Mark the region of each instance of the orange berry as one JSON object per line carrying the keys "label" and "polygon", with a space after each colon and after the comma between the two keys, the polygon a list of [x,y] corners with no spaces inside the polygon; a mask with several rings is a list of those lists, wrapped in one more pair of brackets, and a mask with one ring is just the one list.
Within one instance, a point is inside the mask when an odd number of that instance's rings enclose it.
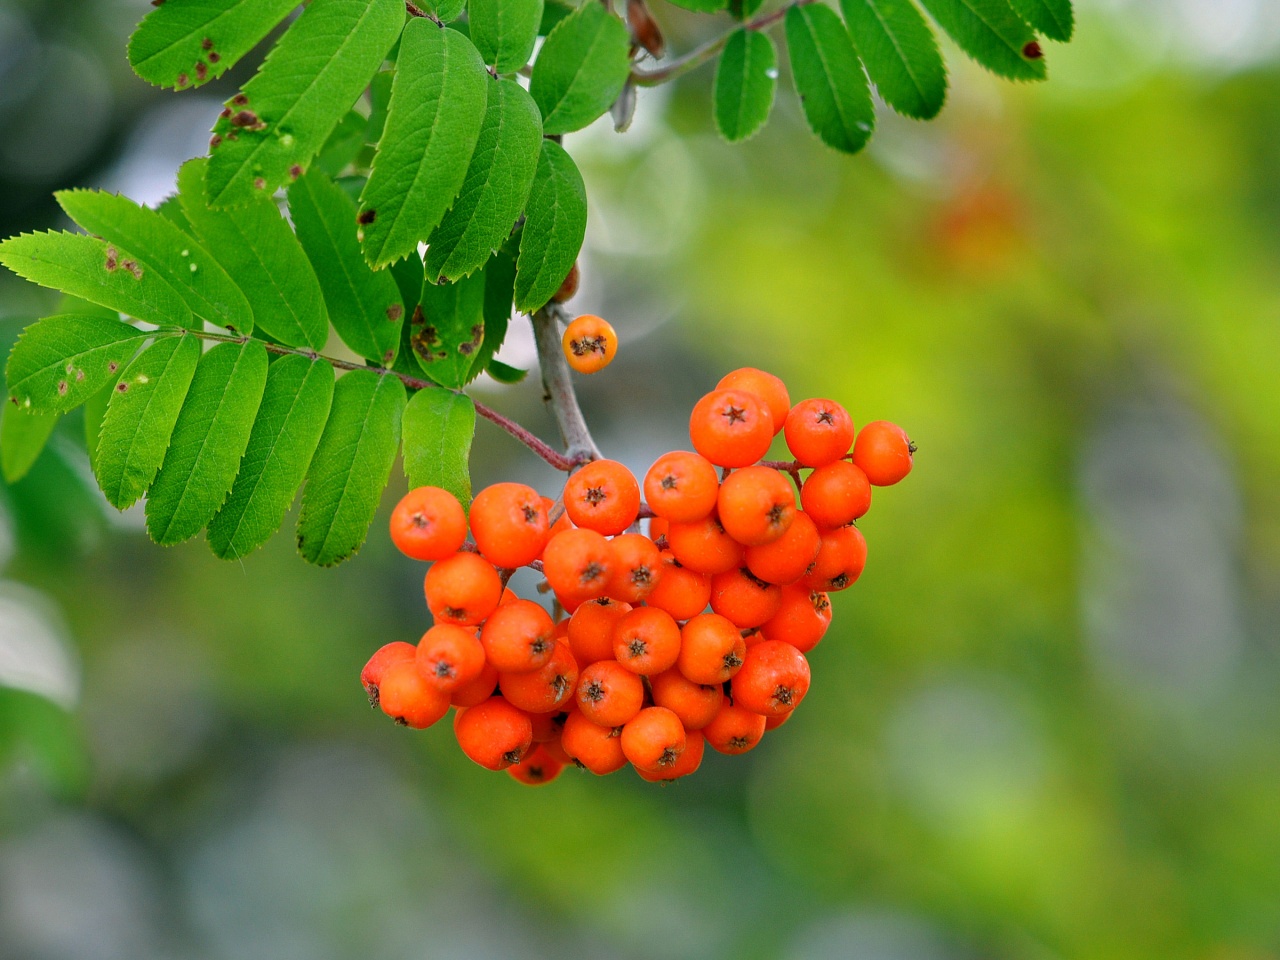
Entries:
{"label": "orange berry", "polygon": [[548,756],[566,765],[572,763],[573,759],[564,749],[562,743],[563,728],[569,713],[559,715],[560,719],[559,724],[561,730],[554,738],[541,744],[541,748],[545,751]]}
{"label": "orange berry", "polygon": [[564,489],[564,502],[567,515],[576,526],[594,530],[608,537],[621,533],[635,521],[640,508],[640,491],[634,476],[620,463],[610,460],[597,460],[585,465],[570,477]]}
{"label": "orange berry", "polygon": [[658,517],[680,522],[688,522],[701,519],[709,515],[716,505],[719,481],[715,466],[700,454],[684,451],[674,451],[661,456],[647,472],[644,481],[644,496],[649,507]]}
{"label": "orange berry", "polygon": [[817,555],[821,545],[821,536],[818,528],[805,512],[797,512],[790,526],[782,537],[768,544],[748,547],[745,553],[746,566],[758,579],[775,584],[788,584],[802,578]]}
{"label": "orange berry", "polygon": [[838,460],[814,470],[804,482],[801,492],[801,501],[803,509],[819,527],[828,528],[843,526],[865,515],[871,504],[871,487],[866,475],[859,466],[844,460]]}
{"label": "orange berry", "polygon": [[549,713],[529,714],[532,726],[532,741],[536,744],[544,743],[558,738],[562,732],[564,719],[567,714],[563,712],[551,712]]}
{"label": "orange berry", "polygon": [[730,682],[733,702],[738,706],[763,716],[772,716],[792,710],[800,704],[808,690],[810,682],[810,671],[806,658],[796,648],[784,642],[768,640],[753,646],[748,650],[742,666]]}
{"label": "orange berry", "polygon": [[673,780],[692,774],[699,768],[704,755],[705,739],[699,730],[686,731],[686,747],[674,764],[656,771],[652,771],[636,768],[638,775],[645,780],[651,782],[661,782]]}
{"label": "orange berry", "polygon": [[529,486],[517,483],[498,483],[485,488],[473,500],[470,512],[471,531],[481,555],[496,567],[514,568],[526,565],[540,556],[550,536],[547,510],[541,496]]}
{"label": "orange berry", "polygon": [[700,684],[719,684],[733,677],[741,666],[746,653],[746,646],[739,628],[724,616],[713,613],[698,615],[688,621],[681,630],[682,643],[676,666],[680,673],[690,681]]}
{"label": "orange berry", "polygon": [[853,451],[853,463],[862,469],[870,483],[877,486],[887,486],[895,484],[907,476],[912,468],[915,445],[900,426],[886,421],[876,421],[866,425],[858,434]]}
{"label": "orange berry", "polygon": [[544,666],[551,657],[555,646],[555,625],[549,613],[538,604],[528,600],[519,599],[507,605],[500,606],[485,622],[480,634],[480,640],[489,663],[501,672],[510,673],[535,671]]}
{"label": "orange berry", "polygon": [[765,717],[726,700],[716,715],[702,731],[709,745],[719,753],[731,755],[742,754],[754,748],[764,735],[767,721]]}
{"label": "orange berry", "polygon": [[771,413],[774,435],[782,430],[791,406],[790,396],[785,383],[775,375],[755,368],[745,367],[733,371],[723,377],[717,385],[717,389],[731,389],[753,394],[764,403]]}
{"label": "orange berry", "polygon": [[469,759],[491,770],[502,770],[520,762],[530,749],[532,742],[532,724],[528,715],[501,697],[495,696],[458,713],[454,722],[454,731],[460,747]]}
{"label": "orange berry", "polygon": [[653,772],[672,768],[686,748],[686,733],[675,713],[663,707],[649,707],[641,710],[623,726],[621,741],[624,756],[638,769]]}
{"label": "orange berry", "polygon": [[765,728],[766,732],[774,730],[786,723],[792,716],[795,710],[788,710],[788,711],[766,718]]}
{"label": "orange berry", "polygon": [[427,561],[443,559],[457,551],[466,539],[467,519],[460,502],[452,494],[442,488],[427,486],[408,491],[393,510],[390,522],[390,535],[393,542],[401,552],[413,559]]}
{"label": "orange berry", "polygon": [[558,289],[551,299],[557,303],[564,303],[571,299],[578,290],[580,279],[580,271],[578,262],[576,260]]}
{"label": "orange berry", "polygon": [[784,429],[787,446],[795,458],[804,466],[819,467],[838,460],[848,452],[854,440],[854,425],[845,408],[836,402],[824,399],[807,399],[796,404],[787,416]]}
{"label": "orange berry", "polygon": [[649,538],[639,534],[621,534],[610,541],[614,556],[614,566],[607,590],[608,595],[617,600],[630,603],[638,603],[648,597],[659,582],[663,569],[660,549]]}
{"label": "orange berry", "polygon": [[621,618],[613,630],[614,654],[617,661],[629,670],[640,675],[652,675],[666,670],[674,665],[679,654],[681,643],[680,628],[669,614],[655,607],[643,606],[633,610]]}
{"label": "orange berry", "polygon": [[685,568],[671,552],[662,552],[663,571],[654,590],[649,595],[646,601],[648,605],[665,611],[678,621],[687,620],[702,612],[707,606],[710,598],[711,584],[710,577]]}
{"label": "orange berry", "polygon": [[579,674],[578,667],[567,642],[561,640],[556,642],[551,656],[543,666],[533,671],[515,673],[499,672],[499,687],[504,698],[521,709],[535,714],[558,712],[571,700],[577,685]]}
{"label": "orange berry", "polygon": [[785,474],[772,468],[760,466],[752,466],[732,472],[721,485],[718,496],[717,515],[726,532],[737,542],[746,546],[756,546],[774,542],[784,535],[790,527],[796,512],[794,488]]}
{"label": "orange berry", "polygon": [[437,624],[425,632],[416,648],[415,658],[418,669],[430,684],[447,696],[479,677],[485,665],[485,651],[471,629],[448,624]]}
{"label": "orange berry", "polygon": [[563,762],[553,757],[541,744],[533,749],[518,763],[507,768],[507,772],[512,778],[525,785],[536,786],[550,782],[560,775],[564,766]]}
{"label": "orange berry", "polygon": [[607,727],[620,726],[632,718],[643,706],[645,692],[643,683],[639,676],[613,660],[604,660],[592,664],[581,671],[575,697],[576,705],[583,715],[592,722]]}
{"label": "orange berry", "polygon": [[389,665],[383,675],[379,690],[379,704],[383,712],[399,724],[417,729],[423,729],[430,726],[442,718],[449,709],[449,697],[428,681],[418,669],[414,660],[401,660]]}
{"label": "orange berry", "polygon": [[613,553],[610,543],[599,533],[590,529],[571,528],[553,536],[543,553],[543,574],[558,596],[583,601],[601,596],[605,593],[613,570]]}
{"label": "orange berry", "polygon": [[695,404],[690,417],[690,434],[696,451],[712,463],[724,467],[745,467],[758,461],[766,454],[774,435],[774,426],[769,408],[754,395],[737,390],[716,390],[706,395]]}
{"label": "orange berry", "polygon": [[714,514],[701,520],[685,523],[670,523],[667,535],[670,550],[683,566],[702,574],[715,574],[740,567],[744,559],[743,546],[728,534],[718,518]]}
{"label": "orange berry", "polygon": [[867,545],[861,532],[853,524],[822,532],[819,552],[802,583],[815,590],[831,592],[847,589],[858,579],[865,566],[867,555]]}
{"label": "orange berry", "polygon": [[581,315],[567,325],[562,340],[563,352],[570,366],[579,373],[590,374],[600,371],[611,363],[618,349],[618,337],[613,327],[600,317],[592,315]]}
{"label": "orange berry", "polygon": [[595,724],[584,714],[575,710],[568,714],[561,738],[561,745],[566,754],[583,767],[596,775],[606,775],[624,767],[627,761],[621,746],[621,726],[608,727]]}
{"label": "orange berry", "polygon": [[466,708],[474,706],[494,696],[498,681],[498,670],[486,661],[479,675],[470,682],[459,687],[452,692],[450,699],[452,705],[459,708]]}
{"label": "orange berry", "polygon": [[649,518],[648,525],[648,536],[652,540],[663,550],[668,549],[667,536],[670,524],[667,519],[659,517]]}
{"label": "orange berry", "polygon": [[361,672],[360,678],[368,696],[371,707],[377,707],[379,703],[379,685],[386,670],[391,664],[407,660],[412,661],[416,654],[416,646],[406,642],[398,641],[386,644],[378,649],[366,663]]}
{"label": "orange berry", "polygon": [[580,667],[584,668],[597,661],[613,659],[613,632],[616,625],[632,608],[630,604],[603,597],[580,605],[568,621],[568,641]]}
{"label": "orange berry", "polygon": [[[560,515],[550,529],[548,539],[563,530],[569,529],[573,527],[572,522],[562,508]],[[555,504],[551,498],[544,496],[540,498],[549,518]]]}
{"label": "orange berry", "polygon": [[480,556],[469,552],[459,552],[433,564],[424,578],[424,590],[428,607],[436,621],[461,625],[479,625],[497,608],[502,595],[503,585],[494,567]]}
{"label": "orange berry", "polygon": [[777,613],[760,628],[764,639],[787,642],[803,653],[809,652],[824,636],[831,622],[831,606],[828,593],[813,590],[800,584],[783,586],[780,606]]}
{"label": "orange berry", "polygon": [[699,684],[689,680],[676,669],[671,669],[649,677],[654,704],[672,710],[677,716],[686,730],[697,730],[707,726],[719,709],[724,697],[722,685],[712,684]]}
{"label": "orange berry", "polygon": [[714,612],[728,619],[741,629],[760,627],[777,613],[781,600],[781,587],[756,578],[746,567],[712,577],[710,605]]}

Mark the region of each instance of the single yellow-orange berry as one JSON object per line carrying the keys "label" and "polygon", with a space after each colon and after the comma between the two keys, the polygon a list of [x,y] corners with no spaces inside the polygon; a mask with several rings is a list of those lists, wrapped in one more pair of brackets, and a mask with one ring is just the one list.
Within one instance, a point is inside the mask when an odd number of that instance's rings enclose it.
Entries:
{"label": "single yellow-orange berry", "polygon": [[562,343],[565,356],[570,366],[580,373],[589,374],[598,372],[611,363],[617,353],[618,339],[615,330],[608,322],[595,315],[583,315],[569,323],[563,335]]}

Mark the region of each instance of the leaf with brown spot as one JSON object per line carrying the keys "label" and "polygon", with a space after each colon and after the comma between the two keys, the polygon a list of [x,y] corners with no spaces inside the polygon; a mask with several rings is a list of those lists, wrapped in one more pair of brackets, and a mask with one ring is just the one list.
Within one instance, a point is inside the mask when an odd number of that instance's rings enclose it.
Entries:
{"label": "leaf with brown spot", "polygon": [[39,411],[64,412],[73,409],[86,401],[114,378],[116,369],[131,358],[147,335],[142,331],[118,320],[86,315],[61,315],[40,320],[24,329],[11,352],[6,372],[10,397],[22,408]]}
{"label": "leaf with brown spot", "polygon": [[484,339],[485,272],[480,270],[457,282],[442,284],[424,283],[421,300],[425,323],[421,332],[414,334],[412,339],[419,364],[429,378],[445,387],[458,388],[467,383],[474,358]]}

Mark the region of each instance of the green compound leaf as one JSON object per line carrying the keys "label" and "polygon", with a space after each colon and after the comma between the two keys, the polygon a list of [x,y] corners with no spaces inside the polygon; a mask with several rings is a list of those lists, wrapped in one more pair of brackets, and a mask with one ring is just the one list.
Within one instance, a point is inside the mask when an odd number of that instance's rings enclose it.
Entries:
{"label": "green compound leaf", "polygon": [[482,347],[484,330],[485,274],[477,272],[454,283],[438,285],[427,281],[421,292],[422,323],[416,316],[412,320],[411,347],[421,369],[433,381],[445,387],[458,388],[465,384],[476,356]]}
{"label": "green compound leaf", "polygon": [[399,36],[405,17],[403,0],[314,0],[270,52],[257,75],[231,100],[215,125],[206,180],[207,196],[213,207],[246,203],[257,197],[268,197],[281,185],[301,174],[368,84]]}
{"label": "green compound leaf", "polygon": [[468,383],[493,366],[491,361],[505,340],[512,312],[518,243],[513,239],[493,256],[484,269],[485,284],[483,314],[484,338],[468,375]]}
{"label": "green compound leaf", "polygon": [[448,23],[456,20],[467,7],[467,0],[427,0],[419,4],[422,8],[434,15],[441,23]]}
{"label": "green compound leaf", "polygon": [[11,404],[5,404],[0,419],[0,469],[7,484],[13,484],[22,479],[34,464],[61,418],[62,414],[30,410]]}
{"label": "green compound leaf", "polygon": [[221,507],[233,485],[264,391],[268,365],[267,352],[261,342],[252,341],[242,344],[220,343],[202,355],[171,436],[170,445],[160,470],[150,488],[146,504],[147,530],[155,542],[169,546],[189,539],[207,525]]}
{"label": "green compound leaf", "polygon": [[207,249],[248,296],[256,326],[274,338],[290,346],[322,349],[328,336],[328,320],[320,284],[296,236],[280,214],[273,200],[259,196],[242,206],[224,210],[212,210],[203,199],[201,184],[208,161],[202,158],[185,163],[178,174],[179,195],[185,215]]}
{"label": "green compound leaf", "polygon": [[493,66],[496,73],[503,74],[515,73],[531,59],[544,7],[544,0],[470,0],[468,11],[471,38],[485,62]]}
{"label": "green compound leaf", "polygon": [[119,510],[127,509],[145,492],[162,464],[176,423],[201,355],[200,342],[193,336],[161,338],[134,359],[121,375],[110,398],[102,423],[94,466],[98,482],[108,501]]}
{"label": "green compound leaf", "polygon": [[133,355],[147,334],[119,320],[89,315],[71,314],[42,319],[24,328],[11,353],[6,371],[10,398],[21,407],[38,411],[65,412],[79,406],[115,378],[118,371]]}
{"label": "green compound leaf", "polygon": [[580,173],[570,156],[555,142],[544,139],[533,188],[527,206],[518,259],[515,286],[515,304],[521,311],[530,313],[544,305],[559,288],[575,262],[585,235],[587,209],[585,187]]}
{"label": "green compound leaf", "polygon": [[511,366],[495,359],[490,359],[485,371],[497,382],[510,385],[522,382],[527,376],[529,371]]}
{"label": "green compound leaf", "polygon": [[501,79],[488,84],[488,101],[483,124],[459,195],[430,238],[426,260],[427,276],[455,280],[483,266],[509,235],[527,200],[534,181],[542,136],[541,116],[531,96],[513,80]]}
{"label": "green compound leaf", "polygon": [[885,102],[905,116],[925,120],[936,116],[943,104],[947,89],[946,71],[934,34],[911,0],[841,0],[841,8],[856,50]]}
{"label": "green compound leaf", "polygon": [[262,401],[230,496],[208,526],[208,542],[214,554],[223,559],[240,559],[264,543],[278,529],[305,478],[328,417],[334,391],[334,371],[328,364],[297,356],[285,356],[270,364]]}
{"label": "green compound leaf", "polygon": [[418,243],[430,237],[462,187],[485,115],[487,74],[481,57],[469,40],[454,30],[442,30],[426,19],[411,20],[403,34],[386,123],[367,183],[361,195],[359,220],[363,226],[363,247],[366,259],[375,267],[383,266],[416,251]]}
{"label": "green compound leaf", "polygon": [[100,433],[108,405],[113,394],[117,377],[113,378],[110,383],[88,399],[83,407],[83,433],[90,469],[96,473],[97,465],[97,452]]}
{"label": "green compound leaf", "polygon": [[729,37],[717,67],[714,84],[714,117],[717,128],[726,141],[733,142],[749,139],[765,125],[773,103],[778,75],[776,50],[772,41],[765,32],[739,29]]}
{"label": "green compound leaf", "polygon": [[195,240],[162,214],[140,206],[124,196],[89,190],[68,190],[54,194],[65,212],[85,230],[136,253],[169,282],[195,316],[238,333],[249,334],[253,328],[252,310],[244,294],[217,261]]}
{"label": "green compound leaf", "polygon": [[1047,74],[1043,56],[1028,58],[1023,53],[1035,39],[1033,31],[1014,11],[1007,0],[921,0],[924,7],[939,24],[971,58],[992,72],[1010,79],[1024,81],[1043,80]]}
{"label": "green compound leaf", "polygon": [[801,99],[805,116],[812,130],[827,145],[847,153],[856,153],[865,146],[871,135],[875,120],[867,80],[844,25],[829,7],[812,4],[804,7],[792,7],[785,16],[785,31],[796,89]]}
{"label": "green compound leaf", "polygon": [[1014,9],[1030,26],[1050,39],[1065,43],[1070,40],[1074,31],[1074,15],[1070,0],[1011,0]]}
{"label": "green compound leaf", "polygon": [[446,390],[424,389],[414,394],[406,407],[403,418],[404,468],[411,488],[422,486],[437,486],[449,491],[463,504],[469,504],[471,499],[469,456],[475,429],[476,415],[474,403],[465,395]]}
{"label": "green compound leaf", "polygon": [[313,169],[317,169],[333,177],[337,177],[355,160],[365,145],[365,135],[368,128],[368,119],[355,110],[349,111],[330,136],[318,154],[313,164]]}
{"label": "green compound leaf", "polygon": [[308,473],[297,530],[298,551],[307,561],[322,566],[336,565],[356,553],[364,541],[390,475],[400,441],[402,416],[407,402],[404,386],[397,377],[355,370],[340,379],[335,390],[330,415]]}
{"label": "green compound leaf", "polygon": [[101,239],[78,234],[49,232],[19,235],[0,242],[0,262],[19,275],[40,285],[74,295],[82,299],[157,325],[191,326],[192,314],[185,302],[156,269],[118,246]]}
{"label": "green compound leaf", "polygon": [[128,59],[137,76],[157,86],[184,89],[197,87],[224,74],[257,44],[297,6],[297,0],[167,0],[144,18],[129,40]]}
{"label": "green compound leaf", "polygon": [[340,337],[352,350],[385,366],[393,364],[399,345],[404,306],[394,277],[389,270],[372,271],[362,256],[357,236],[356,205],[340,187],[319,171],[312,171],[295,182],[288,190],[289,206],[298,238],[318,277],[329,315]]}
{"label": "green compound leaf", "polygon": [[630,71],[629,47],[630,39],[626,26],[599,3],[585,3],[555,26],[548,36],[533,67],[529,91],[542,113],[544,132],[549,135],[568,133],[585,127],[605,112],[621,92]]}

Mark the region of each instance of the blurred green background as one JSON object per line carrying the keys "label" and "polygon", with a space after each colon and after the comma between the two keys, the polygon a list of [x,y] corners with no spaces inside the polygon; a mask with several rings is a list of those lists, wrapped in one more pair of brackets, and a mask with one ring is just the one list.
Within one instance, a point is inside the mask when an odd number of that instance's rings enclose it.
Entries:
{"label": "blurred green background", "polygon": [[[28,478],[3,491],[0,542],[0,957],[5,960],[459,958],[744,958],[898,960],[1280,958],[1280,74],[1280,9],[1268,0],[1079,0],[1076,42],[1048,50],[1051,81],[1033,88],[1001,84],[949,51],[953,92],[940,120],[925,126],[884,113],[870,151],[848,160],[810,138],[785,87],[766,132],[743,148],[721,145],[710,130],[708,70],[642,96],[635,127],[621,138],[602,123],[566,142],[584,168],[593,205],[578,309],[610,317],[624,341],[616,364],[581,387],[601,447],[638,470],[686,440],[688,406],[731,367],[751,363],[784,375],[794,395],[840,398],[860,423],[883,417],[904,423],[921,449],[908,482],[879,492],[863,527],[872,552],[865,576],[836,602],[835,627],[812,655],[813,691],[794,719],[743,758],[708,757],[698,775],[662,790],[626,773],[600,780],[574,770],[536,791],[468,763],[445,724],[419,735],[368,711],[356,674],[372,649],[426,628],[420,568],[389,548],[382,519],[404,486],[398,474],[362,555],[333,572],[296,560],[287,531],[243,564],[220,564],[199,541],[167,551],[146,542],[138,514],[114,515],[91,486],[76,418],[68,418]],[[213,115],[253,64],[199,93],[158,93],[129,74],[123,45],[146,0],[0,0],[0,234],[63,224],[48,194],[70,184],[112,189],[153,204],[169,191],[179,161],[202,152]],[[519,478],[555,495],[557,475],[484,423],[473,455],[477,482]],[[0,282],[5,344],[51,300],[7,275]],[[537,386],[489,387],[484,399],[552,437]],[[677,50],[718,28],[664,5],[656,11]],[[528,366],[532,337],[517,324],[503,359]]]}

